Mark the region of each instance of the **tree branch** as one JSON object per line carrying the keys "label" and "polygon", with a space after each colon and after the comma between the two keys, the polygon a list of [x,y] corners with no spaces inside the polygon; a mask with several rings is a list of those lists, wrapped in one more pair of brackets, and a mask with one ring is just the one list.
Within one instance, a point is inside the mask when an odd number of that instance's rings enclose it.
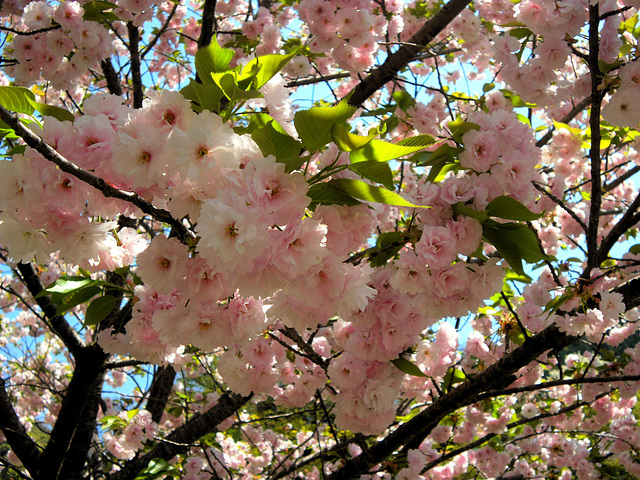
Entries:
{"label": "tree branch", "polygon": [[131,65],[130,69],[132,81],[133,95],[133,108],[142,108],[143,102],[143,86],[141,76],[141,68],[139,47],[140,37],[140,33],[138,27],[131,22],[127,22],[127,27],[129,39],[129,46]]}
{"label": "tree branch", "polygon": [[602,259],[597,247],[599,220],[599,213],[601,209],[602,198],[601,159],[600,149],[601,145],[600,124],[601,101],[604,93],[599,89],[601,82],[601,74],[599,66],[599,43],[600,39],[599,30],[599,4],[589,4],[589,64],[591,84],[591,112],[589,121],[591,132],[591,142],[589,156],[591,164],[591,201],[586,240],[587,246],[587,279],[591,269],[599,267]]}
{"label": "tree branch", "polygon": [[604,376],[588,377],[570,378],[544,382],[536,384],[505,389],[497,391],[488,391],[478,396],[476,401],[480,401],[489,398],[493,398],[499,396],[510,395],[527,392],[531,392],[554,387],[564,385],[577,385],[582,384],[605,383],[640,381],[640,375],[621,375],[619,376]]}
{"label": "tree branch", "polygon": [[110,480],[133,480],[141,469],[146,467],[151,460],[157,458],[168,460],[178,454],[187,450],[188,446],[207,433],[217,431],[217,426],[241,407],[249,400],[251,396],[244,397],[230,392],[221,397],[216,405],[202,414],[197,414],[181,426],[165,437],[166,441],[162,441],[146,454],[128,461],[121,470],[107,477]]}
{"label": "tree branch", "polygon": [[122,190],[112,187],[101,178],[82,169],[62,156],[41,138],[23,125],[18,118],[6,109],[0,105],[0,119],[6,123],[24,140],[26,144],[40,153],[48,160],[56,164],[63,171],[70,174],[97,189],[106,197],[116,198],[133,204],[143,212],[151,216],[156,220],[168,224],[176,230],[178,238],[183,242],[188,238],[195,238],[195,234],[189,230],[179,221],[173,218],[167,210],[157,208],[135,193]]}
{"label": "tree branch", "polygon": [[146,408],[152,415],[152,419],[155,423],[159,423],[161,419],[169,397],[171,393],[174,380],[176,375],[176,370],[170,365],[158,367],[154,375],[149,393],[149,397],[147,401]]}
{"label": "tree branch", "polygon": [[63,480],[63,466],[70,447],[76,439],[76,435],[82,431],[80,423],[83,419],[82,413],[85,408],[92,408],[90,400],[100,404],[91,395],[95,388],[95,384],[104,373],[103,365],[108,357],[98,345],[92,345],[83,349],[76,357],[76,364],[72,378],[64,394],[61,407],[47,445],[42,455],[41,467],[37,479],[48,480]]}
{"label": "tree branch", "polygon": [[369,469],[401,448],[416,449],[422,441],[445,416],[462,407],[476,402],[477,397],[488,390],[495,390],[504,388],[516,380],[514,373],[545,352],[553,348],[560,349],[577,339],[561,332],[554,324],[529,339],[522,345],[475,376],[469,379],[448,393],[438,398],[430,405],[412,419],[401,425],[393,432],[373,446],[366,452],[351,460],[329,477],[332,480],[345,480],[354,478],[361,474],[366,473]]}
{"label": "tree branch", "polygon": [[[560,121],[560,123],[568,123],[572,120],[581,112],[590,105],[592,99],[590,96],[585,98],[573,107],[570,112],[565,115]],[[536,147],[540,148],[545,145],[550,141],[555,130],[555,126],[551,126],[547,131],[536,143]]]}
{"label": "tree branch", "polygon": [[[479,447],[502,433],[490,433],[462,447],[450,451],[433,461],[427,464],[421,472],[422,475],[429,470],[446,461],[469,450]],[[563,408],[556,413],[545,412],[534,417],[521,419],[507,424],[505,428],[509,430],[525,424],[556,416],[573,411],[589,404],[589,402],[584,401],[580,401]],[[611,393],[612,392],[604,392],[596,396],[596,400]],[[505,477],[506,480],[513,477]]]}
{"label": "tree branch", "polygon": [[43,312],[48,321],[50,327],[74,357],[85,347],[84,343],[78,334],[68,323],[63,315],[58,315],[56,305],[52,302],[48,296],[35,298],[44,288],[32,264],[19,262],[17,268],[23,282]]}
{"label": "tree branch", "polygon": [[162,26],[155,35],[153,39],[143,48],[140,54],[140,58],[143,59],[147,54],[155,45],[159,40],[162,35],[166,32],[173,16],[174,16],[178,6],[177,2],[173,7]]}
{"label": "tree branch", "polygon": [[636,213],[640,207],[640,194],[638,194],[622,217],[613,227],[601,243],[599,249],[598,256],[601,260],[608,256],[609,252],[614,245],[626,231],[637,223]]}
{"label": "tree branch", "polygon": [[388,56],[384,63],[375,69],[351,91],[348,97],[348,103],[353,106],[361,106],[363,102],[381,88],[388,82],[392,80],[394,76],[411,62],[415,60],[417,56],[438,34],[442,32],[453,19],[469,4],[471,0],[451,0],[446,4],[435,15],[425,22],[422,28],[395,52]]}
{"label": "tree branch", "polygon": [[4,435],[10,447],[30,474],[35,477],[41,465],[42,454],[39,450],[35,442],[30,438],[15,411],[8,393],[6,390],[6,384],[4,379],[0,376],[0,429]]}
{"label": "tree branch", "polygon": [[110,93],[114,95],[122,96],[123,94],[122,88],[119,77],[117,73],[114,68],[110,58],[106,58],[108,59],[101,61],[101,65],[104,76],[107,83],[107,87]]}
{"label": "tree branch", "polygon": [[78,423],[71,442],[65,454],[59,478],[65,480],[80,480],[84,478],[83,471],[89,457],[92,439],[96,431],[97,417],[100,404],[105,371],[103,369],[89,388],[89,393],[87,400],[84,404],[80,413]]}
{"label": "tree branch", "polygon": [[198,39],[198,48],[202,48],[210,45],[214,32],[217,28],[215,17],[215,12],[217,0],[205,0],[203,6],[201,29],[200,35]]}

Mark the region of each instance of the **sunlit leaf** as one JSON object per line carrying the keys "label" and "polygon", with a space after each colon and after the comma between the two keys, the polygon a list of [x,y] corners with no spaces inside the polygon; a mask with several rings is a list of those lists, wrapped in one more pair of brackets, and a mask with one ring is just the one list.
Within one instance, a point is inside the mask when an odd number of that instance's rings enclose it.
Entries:
{"label": "sunlit leaf", "polygon": [[35,101],[35,95],[28,88],[13,86],[0,86],[0,105],[9,110],[17,113],[21,113],[31,115],[35,111],[31,101]]}
{"label": "sunlit leaf", "polygon": [[352,179],[342,178],[333,180],[327,183],[331,187],[344,192],[351,196],[361,200],[391,205],[418,208],[429,208],[429,207],[414,205],[396,193],[387,189],[370,185],[362,181]]}
{"label": "sunlit leaf", "polygon": [[304,145],[310,152],[314,152],[326,145],[331,141],[331,128],[334,124],[343,122],[350,118],[356,111],[356,107],[348,105],[347,101],[342,101],[337,105],[329,107],[314,107],[307,110],[299,111],[295,114],[294,121],[295,127]]}
{"label": "sunlit leaf", "polygon": [[419,367],[410,361],[402,357],[400,357],[391,361],[394,366],[403,372],[409,375],[419,377],[427,377],[427,375],[422,372]]}

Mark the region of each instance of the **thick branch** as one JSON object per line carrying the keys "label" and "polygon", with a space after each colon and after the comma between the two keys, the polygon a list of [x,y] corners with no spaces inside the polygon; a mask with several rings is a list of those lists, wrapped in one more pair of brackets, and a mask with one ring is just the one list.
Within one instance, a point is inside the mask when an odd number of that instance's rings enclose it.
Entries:
{"label": "thick branch", "polygon": [[600,89],[601,75],[598,62],[599,52],[599,7],[597,3],[589,5],[589,63],[591,83],[591,97],[592,101],[590,118],[591,142],[589,155],[591,167],[591,201],[587,237],[587,275],[591,269],[599,267],[601,259],[597,247],[599,221],[602,199],[601,159],[600,150],[601,145],[600,128],[600,120],[601,102],[603,95]]}
{"label": "thick branch", "polygon": [[123,95],[122,86],[121,88],[120,79],[117,73],[114,68],[110,58],[106,58],[108,59],[101,61],[101,65],[104,76],[107,83],[107,87],[110,93],[114,95],[121,96]]}
{"label": "thick branch", "polygon": [[[450,451],[425,466],[421,473],[425,473],[429,470],[446,461],[474,448],[478,448],[493,438],[494,438],[502,433],[490,433],[462,447]],[[507,431],[522,425],[544,419],[553,417],[573,411],[589,404],[589,402],[583,401],[579,401],[571,405],[563,408],[556,413],[546,412],[531,418],[525,418],[510,423],[505,426]],[[596,400],[611,393],[612,392],[605,392],[596,396]]]}
{"label": "thick branch", "polygon": [[20,421],[14,409],[6,388],[5,380],[0,377],[0,428],[11,448],[27,470],[34,477],[40,467],[42,455],[37,446],[30,438],[25,428]]}
{"label": "thick branch", "polygon": [[75,357],[82,348],[84,348],[84,343],[75,330],[71,327],[63,316],[56,313],[57,309],[56,305],[52,303],[49,297],[43,297],[35,298],[44,288],[32,264],[20,262],[17,267],[23,282],[45,315],[52,330],[58,336],[65,346]]}
{"label": "thick branch", "polygon": [[172,390],[173,383],[176,375],[175,369],[171,365],[159,367],[156,371],[153,379],[149,393],[149,397],[147,401],[146,409],[151,413],[152,419],[155,423],[159,423]]}
{"label": "thick branch", "polygon": [[624,182],[640,171],[640,166],[637,165],[635,166],[616,178],[616,179],[607,184],[603,185],[603,192],[609,192],[611,191]]}
{"label": "thick branch", "polygon": [[168,460],[187,450],[190,445],[206,434],[217,430],[218,425],[244,405],[250,398],[231,393],[227,393],[221,397],[216,405],[202,414],[197,414],[184,424],[165,437],[166,441],[159,441],[158,445],[146,454],[127,462],[121,470],[109,476],[109,480],[133,480],[141,469],[146,467],[151,460],[158,458]]}
{"label": "thick branch", "polygon": [[139,47],[140,37],[140,33],[138,27],[131,22],[127,22],[127,26],[129,39],[129,46],[131,65],[130,69],[132,82],[133,94],[133,108],[142,108],[143,102],[143,88],[141,76],[141,68]]}
{"label": "thick branch", "polygon": [[0,105],[0,119],[6,123],[31,147],[40,153],[48,160],[56,164],[63,171],[72,175],[98,190],[106,197],[116,198],[133,204],[146,214],[152,216],[155,220],[166,223],[176,230],[179,238],[184,241],[188,238],[195,238],[194,234],[187,229],[181,222],[173,218],[167,210],[157,208],[135,193],[122,190],[113,187],[100,178],[82,169],[62,156],[37,135],[20,123],[19,119],[5,108]]}
{"label": "thick branch", "polygon": [[493,398],[499,396],[512,395],[520,393],[531,392],[563,385],[574,385],[600,383],[607,383],[640,381],[640,375],[623,375],[619,376],[606,376],[586,377],[570,378],[544,382],[536,384],[504,389],[497,391],[489,391],[477,397],[476,401],[480,401],[487,398]]}
{"label": "thick branch", "polygon": [[438,34],[442,32],[453,19],[469,4],[471,0],[451,0],[424,24],[422,28],[395,52],[388,56],[384,63],[373,71],[352,90],[348,103],[354,106],[361,106],[363,102],[395,77],[394,76],[411,62],[415,60],[418,55]]}
{"label": "thick branch", "polygon": [[[485,370],[469,379],[453,390],[437,399],[420,413],[373,446],[366,452],[351,460],[331,476],[330,480],[345,480],[357,477],[401,448],[415,449],[439,422],[447,415],[462,407],[477,402],[487,392],[493,391],[492,396],[497,395],[496,391],[504,389],[516,379],[514,373],[534,360],[543,353],[553,349],[558,351],[574,342],[578,339],[560,331],[555,325],[551,325],[541,332],[530,338],[522,345],[490,366]],[[640,305],[640,277],[617,287],[613,291],[622,294],[626,311]],[[592,380],[585,378],[582,383],[592,382]],[[612,376],[606,381],[617,381]],[[634,377],[621,377],[629,379]]]}
{"label": "thick branch", "polygon": [[623,295],[623,300],[627,311],[633,308],[640,306],[640,277],[638,277],[614,288],[613,292],[619,293]]}
{"label": "thick branch", "polygon": [[201,28],[201,32],[198,41],[198,48],[202,48],[210,45],[215,30],[217,29],[215,17],[215,12],[217,0],[205,0],[203,7]]}
{"label": "thick branch", "polygon": [[626,231],[637,223],[637,218],[636,213],[640,207],[640,194],[638,194],[623,216],[613,227],[601,243],[598,254],[599,258],[603,259],[607,257],[611,249],[614,245]]}
{"label": "thick branch", "polygon": [[79,417],[78,425],[68,449],[65,454],[59,478],[66,480],[79,480],[85,477],[82,474],[88,459],[91,446],[92,439],[96,431],[97,417],[100,404],[105,371],[103,370],[94,381],[89,390],[88,399],[82,407]]}
{"label": "thick branch", "polygon": [[355,478],[359,475],[365,473],[372,467],[404,446],[407,449],[415,449],[430,432],[445,416],[466,405],[474,403],[480,394],[489,390],[503,389],[515,380],[514,373],[545,352],[554,348],[558,350],[573,342],[575,338],[561,332],[554,326],[550,326],[492,365],[482,372],[471,378],[453,390],[437,399],[414,418],[398,427],[395,431],[371,447],[368,451],[349,461],[329,478],[333,480],[345,480]]}
{"label": "thick branch", "polygon": [[92,397],[96,385],[104,371],[103,366],[108,357],[97,344],[83,349],[81,353],[76,358],[76,366],[71,380],[65,392],[59,414],[50,436],[49,441],[43,453],[41,469],[37,478],[38,480],[63,479],[62,471],[66,456],[72,444],[76,443],[76,435],[82,432],[81,424],[83,409],[92,408],[91,402],[98,403],[99,399]]}

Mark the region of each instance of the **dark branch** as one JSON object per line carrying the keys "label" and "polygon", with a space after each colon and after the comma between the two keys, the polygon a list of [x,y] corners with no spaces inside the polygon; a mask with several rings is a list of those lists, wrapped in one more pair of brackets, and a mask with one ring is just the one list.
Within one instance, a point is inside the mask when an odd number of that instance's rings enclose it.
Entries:
{"label": "dark branch", "polygon": [[141,75],[141,68],[139,47],[140,37],[140,33],[138,27],[131,22],[127,22],[127,26],[129,38],[129,47],[131,63],[131,68],[130,68],[133,92],[133,108],[142,108],[143,102],[143,87]]}
{"label": "dark branch", "polygon": [[202,48],[211,44],[214,32],[217,28],[215,17],[215,12],[217,0],[205,0],[203,7],[201,28],[201,32],[198,41],[198,48]]}
{"label": "dark branch", "polygon": [[591,142],[589,154],[591,169],[591,201],[586,240],[587,246],[587,268],[585,272],[588,278],[591,269],[599,267],[601,260],[597,246],[599,220],[602,200],[601,157],[600,150],[601,146],[600,123],[601,102],[603,97],[603,92],[600,88],[602,77],[599,66],[599,43],[600,39],[599,28],[599,4],[590,4],[589,9],[589,62],[591,85],[591,110],[589,123],[591,131]]}
{"label": "dark branch", "polygon": [[331,476],[329,480],[344,480],[355,478],[403,447],[407,449],[416,449],[422,441],[445,416],[462,407],[474,403],[480,394],[490,390],[504,389],[516,379],[515,374],[522,366],[526,365],[545,352],[554,348],[558,350],[572,343],[576,338],[561,332],[553,325],[529,339],[515,350],[448,393],[438,398],[414,418],[400,426],[393,432],[357,457],[348,462]]}
{"label": "dark branch", "polygon": [[38,479],[43,479],[63,480],[63,470],[66,457],[71,446],[77,444],[76,435],[80,434],[83,438],[81,424],[83,409],[92,409],[92,401],[99,405],[99,398],[96,399],[94,394],[96,384],[104,373],[103,365],[108,357],[97,344],[84,348],[76,358],[76,366],[71,380],[64,394],[60,410],[46,447],[42,456],[42,464]]}
{"label": "dark branch", "polygon": [[[479,439],[459,448],[450,451],[425,466],[421,473],[425,473],[436,466],[467,451],[481,446],[493,438],[494,438],[502,433],[489,433]],[[583,401],[582,400],[563,408],[556,413],[545,412],[531,418],[518,420],[507,424],[505,428],[509,430],[525,424],[556,416],[573,411],[589,404],[589,402]],[[604,392],[596,396],[596,400],[611,393],[610,392]],[[499,477],[505,480],[509,479],[513,480],[515,477]]]}
{"label": "dark branch", "polygon": [[159,40],[162,35],[166,32],[171,21],[177,9],[178,5],[176,2],[173,7],[167,18],[162,26],[155,35],[153,39],[144,47],[140,54],[140,58],[143,59],[147,54],[155,45]]}
{"label": "dark branch", "polygon": [[114,68],[110,58],[101,61],[101,65],[104,76],[107,83],[107,87],[110,93],[114,95],[122,96],[123,94],[119,76],[118,75]]}
{"label": "dark branch", "polygon": [[250,398],[231,393],[227,393],[221,397],[216,405],[202,414],[197,414],[170,434],[154,448],[146,454],[127,462],[121,470],[107,477],[110,480],[133,480],[137,475],[139,471],[146,467],[151,460],[158,458],[168,460],[180,453],[186,451],[191,444],[207,433],[217,431],[217,426],[244,405]]}
{"label": "dark branch", "polygon": [[30,438],[15,411],[8,393],[6,390],[6,384],[4,379],[0,377],[0,428],[11,448],[31,475],[35,476],[40,466],[42,455],[37,446]]}
{"label": "dark branch", "polygon": [[381,66],[375,69],[352,90],[348,100],[349,105],[361,106],[363,102],[381,88],[388,82],[392,80],[394,76],[416,58],[420,53],[438,34],[442,32],[453,19],[469,4],[471,0],[451,0],[424,24],[422,28],[395,52],[390,55]]}
{"label": "dark branch", "polygon": [[43,312],[51,329],[62,342],[74,357],[84,348],[84,343],[75,330],[71,327],[63,316],[57,314],[57,308],[55,304],[51,302],[50,297],[43,297],[35,298],[44,288],[32,264],[19,262],[17,268],[23,282]]}
{"label": "dark branch", "polygon": [[190,231],[179,221],[173,218],[167,210],[157,208],[135,193],[114,188],[102,179],[80,168],[62,156],[54,149],[47,144],[44,140],[20,123],[19,119],[0,105],[0,119],[6,123],[31,147],[40,153],[48,160],[59,166],[61,170],[72,175],[98,190],[106,197],[115,198],[126,201],[136,206],[143,212],[151,216],[156,220],[168,224],[175,229],[180,239],[184,241],[188,238],[195,238],[194,234]]}
{"label": "dark branch", "polygon": [[636,213],[640,207],[640,193],[628,208],[622,217],[613,227],[601,243],[598,254],[598,258],[603,259],[607,257],[611,249],[620,238],[628,229],[637,224],[638,221]]}
{"label": "dark branch", "polygon": [[161,419],[169,397],[171,393],[173,384],[176,374],[175,370],[171,365],[159,367],[156,371],[153,379],[149,393],[149,397],[147,401],[146,409],[151,413],[152,419],[155,423],[159,423]]}
{"label": "dark branch", "polygon": [[79,480],[85,477],[82,473],[89,457],[92,440],[95,434],[104,378],[104,369],[97,377],[89,389],[89,394],[85,402],[79,415],[79,421],[68,449],[65,454],[59,478],[66,480]]}
{"label": "dark branch", "polygon": [[[567,124],[572,120],[581,112],[590,105],[591,101],[591,96],[585,98],[580,102],[573,107],[570,112],[565,115],[559,122]],[[536,147],[540,148],[545,145],[551,140],[555,127],[550,127],[547,131],[536,143]]]}

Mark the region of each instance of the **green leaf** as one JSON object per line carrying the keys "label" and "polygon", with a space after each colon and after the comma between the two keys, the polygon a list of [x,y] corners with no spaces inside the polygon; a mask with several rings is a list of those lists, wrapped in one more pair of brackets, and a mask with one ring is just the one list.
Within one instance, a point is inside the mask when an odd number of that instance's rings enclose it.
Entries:
{"label": "green leaf", "polygon": [[396,143],[396,145],[408,147],[426,147],[432,145],[436,143],[436,139],[429,135],[424,134],[405,138]]}
{"label": "green leaf", "polygon": [[370,185],[362,181],[352,179],[342,178],[329,181],[328,185],[332,188],[339,190],[355,198],[367,201],[391,205],[415,208],[430,208],[430,207],[414,205],[406,200],[398,194],[387,189]]}
{"label": "green leaf", "polygon": [[618,59],[611,63],[607,62],[603,60],[598,60],[598,64],[599,68],[602,73],[607,73],[612,70],[619,67],[620,65],[624,64],[624,60]]}
{"label": "green leaf", "polygon": [[266,55],[250,60],[243,68],[241,72],[250,71],[257,66],[259,68],[254,76],[253,87],[257,89],[261,88],[264,85],[276,74],[281,71],[284,66],[294,57],[298,54],[299,49],[297,49],[293,52],[286,55]]}
{"label": "green leaf", "polygon": [[35,101],[35,94],[28,89],[23,87],[9,86],[0,86],[0,105],[1,105],[8,110],[18,113],[32,115],[34,111],[34,108],[30,101]]}
{"label": "green leaf", "polygon": [[190,83],[185,87],[180,90],[180,92],[184,97],[192,102],[192,108],[199,113],[203,110],[208,110],[214,112],[218,112],[220,100],[225,95],[220,88],[215,83],[205,84],[198,83],[194,79],[190,79]]}
{"label": "green leaf", "polygon": [[111,295],[106,295],[97,298],[91,302],[87,308],[84,321],[85,325],[97,325],[103,320],[115,309],[118,299]]}
{"label": "green leaf", "polygon": [[351,152],[362,148],[372,141],[377,135],[377,134],[362,136],[356,134],[350,133],[348,126],[346,126],[339,124],[334,124],[331,128],[331,136],[333,141],[341,151]]}
{"label": "green leaf", "polygon": [[123,419],[118,416],[111,415],[100,418],[99,422],[101,423],[102,431],[113,430],[126,427],[127,422]]}
{"label": "green leaf", "polygon": [[164,475],[170,475],[176,472],[176,467],[168,462],[167,460],[161,459],[153,459],[149,461],[148,466],[137,475],[134,480],[148,480],[157,479]]}
{"label": "green leaf", "polygon": [[95,0],[83,4],[82,6],[84,11],[83,16],[83,20],[88,21],[95,21],[104,24],[115,21],[120,21],[121,19],[114,13],[110,10],[117,8],[117,4],[104,0]]}
{"label": "green leaf", "polygon": [[457,119],[453,121],[448,123],[448,127],[451,132],[454,139],[457,143],[462,144],[462,138],[465,133],[470,130],[480,130],[480,125],[462,120],[459,116]]}
{"label": "green leaf", "polygon": [[495,84],[496,83],[492,82],[483,85],[483,93],[486,93],[494,89],[495,88]]}
{"label": "green leaf", "polygon": [[415,162],[417,166],[429,166],[442,165],[455,162],[458,156],[463,150],[462,148],[452,146],[444,143],[435,150],[431,152],[420,152],[409,158],[409,161]]}
{"label": "green leaf", "polygon": [[546,305],[543,313],[554,312],[559,309],[562,304],[571,299],[574,298],[574,294],[570,291],[565,291],[563,294],[555,297],[550,301]]}
{"label": "green leaf", "polygon": [[403,372],[409,375],[419,377],[427,377],[427,375],[422,372],[419,367],[410,361],[402,357],[392,360],[391,363],[397,368]]}
{"label": "green leaf", "polygon": [[[521,39],[528,37],[532,35],[532,31],[524,26],[525,25],[519,24],[523,25],[518,28],[512,28],[509,32],[510,35],[516,38]],[[507,25],[502,25],[505,26]]]}
{"label": "green leaf", "polygon": [[443,391],[448,392],[453,385],[457,384],[462,383],[467,380],[467,378],[463,371],[454,367],[450,367],[443,379],[442,386]]}
{"label": "green leaf", "polygon": [[265,156],[270,155],[275,156],[277,161],[283,163],[287,166],[286,171],[289,172],[300,166],[297,163],[303,148],[302,144],[287,134],[277,122],[268,115],[264,114],[256,114],[251,116],[248,130],[261,151]]}
{"label": "green leaf", "polygon": [[415,105],[415,99],[409,94],[403,90],[399,90],[394,92],[393,92],[391,96],[396,103],[399,108],[406,113],[407,110]]}
{"label": "green leaf", "polygon": [[552,258],[545,255],[541,250],[535,233],[526,226],[518,223],[510,223],[502,224],[492,220],[487,220],[483,225],[483,236],[485,240],[492,244],[509,264],[514,271],[518,274],[530,278],[525,273],[523,269],[522,262],[524,260],[530,263],[534,263],[543,260],[549,260]]}
{"label": "green leaf", "polygon": [[343,191],[333,188],[327,183],[319,183],[310,187],[306,195],[311,198],[312,202],[309,208],[314,211],[316,205],[320,204],[323,205],[330,205],[334,204],[341,205],[357,205],[362,203]]}
{"label": "green leaf", "polygon": [[435,165],[431,169],[427,178],[427,182],[437,183],[443,180],[449,171],[457,169],[459,165],[455,163],[448,163],[446,160],[442,159]]}
{"label": "green leaf", "polygon": [[537,106],[532,103],[528,103],[522,100],[522,98],[514,93],[507,89],[501,89],[501,91],[505,97],[511,100],[513,106],[518,108],[523,107],[531,108]]}
{"label": "green leaf", "polygon": [[314,152],[328,144],[331,140],[331,128],[334,124],[344,122],[352,116],[356,112],[356,107],[348,105],[347,101],[344,100],[337,105],[330,107],[314,107],[307,110],[299,111],[295,114],[294,121],[295,127],[304,145],[310,152]]}
{"label": "green leaf", "polygon": [[82,288],[73,294],[69,299],[58,304],[56,314],[62,314],[75,307],[81,304],[86,302],[101,292],[101,288],[95,284],[91,284]]}
{"label": "green leaf", "polygon": [[361,114],[360,116],[362,117],[375,116],[382,115],[393,112],[396,108],[396,105],[389,105],[389,106],[367,111]]}
{"label": "green leaf", "polygon": [[351,163],[366,161],[373,161],[384,162],[396,159],[400,157],[414,153],[425,148],[433,143],[428,140],[434,140],[430,137],[426,135],[417,137],[414,146],[406,139],[408,145],[401,142],[395,143],[386,142],[381,140],[373,140],[368,143],[362,148],[351,152],[350,157]]}
{"label": "green leaf", "polygon": [[246,90],[239,85],[234,73],[211,73],[211,77],[215,83],[221,90],[228,99],[232,102],[240,100],[246,100],[256,98],[263,98],[262,94],[256,90],[252,89]]}
{"label": "green leaf", "polygon": [[380,122],[380,125],[379,130],[385,132],[390,132],[394,130],[399,124],[400,122],[399,118],[395,115],[391,115],[386,119]]}
{"label": "green leaf", "polygon": [[221,47],[214,35],[210,45],[198,49],[195,56],[195,64],[197,73],[200,79],[206,83],[212,83],[211,74],[225,72],[229,70],[229,65],[235,54],[233,50]]}
{"label": "green leaf", "polygon": [[405,235],[403,232],[386,232],[379,235],[376,241],[376,246],[380,248],[380,249],[384,249],[392,245],[397,242],[399,242],[404,239]]}
{"label": "green leaf", "polygon": [[96,281],[89,278],[78,276],[69,276],[63,275],[38,294],[35,298],[38,298],[55,293],[67,294],[75,291],[87,286],[88,285],[96,283]]}
{"label": "green leaf", "polygon": [[479,211],[472,208],[468,206],[462,202],[458,202],[452,206],[452,210],[456,216],[460,215],[464,215],[473,218],[477,220],[482,224],[489,219],[487,212],[483,211]]}
{"label": "green leaf", "polygon": [[48,116],[53,117],[60,121],[69,121],[73,123],[75,119],[74,115],[66,109],[60,107],[44,104],[31,99],[27,99],[35,109],[37,111],[44,116]]}
{"label": "green leaf", "polygon": [[542,214],[536,214],[532,212],[524,205],[512,197],[504,196],[499,196],[490,202],[487,207],[487,212],[489,216],[512,220],[531,221],[541,218]]}
{"label": "green leaf", "polygon": [[640,254],[640,244],[636,244],[631,247],[630,246],[629,253],[636,255]]}
{"label": "green leaf", "polygon": [[349,169],[362,177],[383,185],[392,191],[394,187],[393,182],[393,173],[388,163],[375,161],[363,161],[365,162],[360,162],[349,165]]}

